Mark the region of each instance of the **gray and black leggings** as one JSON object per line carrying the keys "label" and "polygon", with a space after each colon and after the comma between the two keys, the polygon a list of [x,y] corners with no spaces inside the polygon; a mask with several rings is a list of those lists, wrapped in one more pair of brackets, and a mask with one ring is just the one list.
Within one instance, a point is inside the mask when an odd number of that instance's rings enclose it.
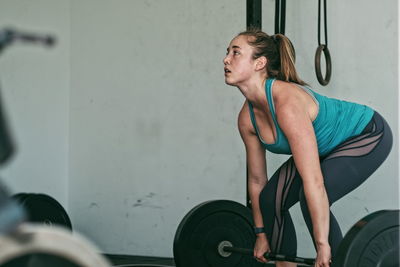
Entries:
{"label": "gray and black leggings", "polygon": [[[362,184],[384,161],[390,152],[392,144],[392,134],[389,126],[382,116],[375,112],[373,117],[360,135],[351,138],[339,145],[331,152],[321,159],[321,166],[324,182],[330,205]],[[260,195],[260,206],[266,232],[272,252],[288,255],[295,255],[297,251],[297,244],[295,230],[291,217],[288,211],[294,204],[300,201],[301,210],[311,236],[313,237],[312,223],[302,185],[302,180],[291,157],[278,169],[265,186]],[[330,211],[330,223],[329,242],[334,256],[342,239],[342,232],[334,215]]]}

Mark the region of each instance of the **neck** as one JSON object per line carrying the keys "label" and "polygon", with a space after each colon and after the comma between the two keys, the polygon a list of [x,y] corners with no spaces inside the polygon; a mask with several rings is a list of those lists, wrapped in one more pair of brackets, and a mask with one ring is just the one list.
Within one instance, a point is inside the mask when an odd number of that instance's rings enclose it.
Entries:
{"label": "neck", "polygon": [[257,79],[252,79],[247,82],[247,83],[240,85],[237,86],[238,88],[248,101],[249,101],[253,104],[256,104],[264,101],[265,99],[265,84],[268,77],[261,77]]}

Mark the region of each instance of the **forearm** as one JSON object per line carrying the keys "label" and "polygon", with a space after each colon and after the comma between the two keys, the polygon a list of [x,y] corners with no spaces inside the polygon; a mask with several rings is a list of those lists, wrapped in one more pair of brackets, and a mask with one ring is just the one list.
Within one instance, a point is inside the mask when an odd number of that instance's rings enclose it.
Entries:
{"label": "forearm", "polygon": [[248,187],[249,195],[251,202],[252,211],[255,227],[264,227],[262,216],[259,203],[259,196],[267,181],[267,179],[266,178],[262,179],[250,178],[248,180]]}
{"label": "forearm", "polygon": [[313,235],[317,246],[322,245],[328,244],[329,226],[329,204],[328,199],[325,188],[323,183],[312,182],[308,182],[303,184],[304,191],[307,202],[307,204],[311,218],[313,227]]}

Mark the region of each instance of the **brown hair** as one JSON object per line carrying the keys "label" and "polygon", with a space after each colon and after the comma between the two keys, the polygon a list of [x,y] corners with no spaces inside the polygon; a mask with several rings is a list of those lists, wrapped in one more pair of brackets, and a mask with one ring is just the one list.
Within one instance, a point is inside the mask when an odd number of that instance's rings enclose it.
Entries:
{"label": "brown hair", "polygon": [[239,33],[238,36],[244,35],[242,36],[252,37],[248,38],[248,42],[254,49],[253,58],[256,59],[263,56],[267,57],[267,63],[266,70],[268,77],[272,77],[283,81],[296,83],[302,85],[308,85],[299,78],[295,66],[295,50],[290,40],[285,35],[277,34],[271,36],[258,29],[247,29],[249,30]]}

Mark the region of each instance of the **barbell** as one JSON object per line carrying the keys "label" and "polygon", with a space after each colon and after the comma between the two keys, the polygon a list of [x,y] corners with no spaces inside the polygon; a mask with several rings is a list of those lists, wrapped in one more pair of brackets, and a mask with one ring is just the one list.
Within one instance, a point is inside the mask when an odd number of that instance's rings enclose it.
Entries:
{"label": "barbell", "polygon": [[[189,211],[184,217],[180,223],[175,234],[173,249],[174,259],[177,267],[247,267],[264,266],[252,258],[255,235],[253,231],[253,221],[250,209],[239,203],[228,200],[215,200],[201,203]],[[332,261],[332,266],[337,267],[377,267],[399,267],[399,210],[382,210],[370,214],[357,222],[347,233],[341,243]],[[267,253],[263,256],[272,261],[288,261],[303,264],[308,266],[314,264],[315,259]]]}
{"label": "barbell", "polygon": [[[251,257],[255,240],[251,210],[239,203],[228,200],[215,200],[200,204],[193,208],[183,219],[179,225],[175,235],[173,247],[174,259],[177,267],[250,267],[263,266],[263,264],[256,261]],[[108,262],[102,257],[98,255],[88,242],[81,237],[73,235],[66,229],[56,225],[49,227],[44,225],[30,226],[23,225],[11,235],[0,236],[0,266],[12,267],[17,266],[66,266],[70,267],[93,266],[109,266]],[[382,210],[370,214],[359,221],[349,230],[339,247],[338,251],[333,260],[332,267],[377,267],[399,267],[399,210]],[[264,256],[271,261],[290,261],[307,265],[313,265],[316,259],[267,253]],[[125,265],[129,266],[141,266],[139,265]]]}
{"label": "barbell", "polygon": [[77,233],[72,234],[72,232],[64,227],[54,225],[51,227],[41,224],[31,224],[23,223],[15,231],[7,235],[0,235],[0,266],[3,267],[64,267],[110,267],[111,265],[106,258],[99,254],[96,246],[85,238]]}
{"label": "barbell", "polygon": [[60,203],[54,198],[49,195],[42,193],[21,193],[13,194],[12,199],[15,200],[25,211],[27,216],[26,220],[31,223],[36,223],[43,224],[49,226],[60,226],[72,231],[72,224],[70,219],[66,211]]}
{"label": "barbell", "polygon": [[[58,201],[47,194],[19,193],[6,200],[15,206],[17,211],[25,211],[25,223],[19,222],[8,231],[3,231],[0,235],[0,267],[42,267],[46,266],[69,267],[109,267],[111,266],[107,259],[98,253],[98,249],[93,244],[78,233],[72,233],[72,224],[66,211]],[[7,212],[2,209],[0,215],[4,214],[3,219],[13,213]]]}

